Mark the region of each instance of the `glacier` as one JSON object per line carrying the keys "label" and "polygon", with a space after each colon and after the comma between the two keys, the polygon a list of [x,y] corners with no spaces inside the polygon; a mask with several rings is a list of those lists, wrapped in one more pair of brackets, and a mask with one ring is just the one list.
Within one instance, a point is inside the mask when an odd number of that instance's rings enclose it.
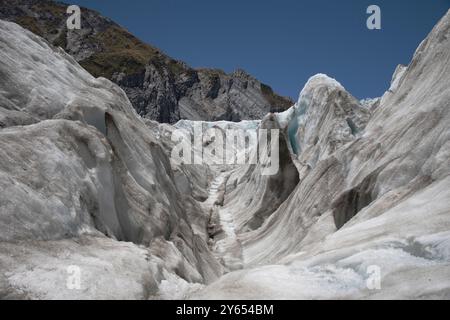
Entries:
{"label": "glacier", "polygon": [[[323,74],[312,76],[301,91],[297,103],[283,113],[269,113],[260,120],[233,122],[180,121],[172,126],[141,118],[134,110],[124,91],[107,79],[93,77],[68,54],[41,38],[13,23],[0,20],[0,232],[0,299],[419,299],[450,299],[450,10],[420,45],[408,66],[400,66],[395,70],[390,87],[382,97],[359,102],[338,81]],[[179,128],[190,138],[194,138],[196,125],[200,125],[202,133],[212,128],[249,130],[278,129],[280,170],[270,177],[261,174],[267,162],[236,165],[183,164],[173,161],[171,153],[175,145],[170,136]],[[81,271],[81,291],[67,287],[68,268],[77,265]],[[374,266],[381,272],[380,288],[371,288],[368,284]],[[240,153],[245,146],[237,144],[233,152]],[[256,144],[249,143],[249,149],[255,151]],[[203,139],[202,146],[211,142]]]}

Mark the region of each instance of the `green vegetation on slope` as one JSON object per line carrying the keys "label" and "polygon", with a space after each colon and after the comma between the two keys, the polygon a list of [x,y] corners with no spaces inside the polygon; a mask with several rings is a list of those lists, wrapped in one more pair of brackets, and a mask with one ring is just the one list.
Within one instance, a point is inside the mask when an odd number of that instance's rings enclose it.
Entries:
{"label": "green vegetation on slope", "polygon": [[112,25],[104,31],[93,36],[88,40],[100,44],[102,50],[94,54],[88,58],[80,62],[83,67],[96,77],[102,76],[110,79],[115,72],[122,72],[126,75],[130,75],[143,72],[146,64],[151,63],[158,67],[167,66],[169,71],[174,75],[182,73],[185,69],[180,62],[167,57],[158,50],[144,43],[125,30],[116,25]]}

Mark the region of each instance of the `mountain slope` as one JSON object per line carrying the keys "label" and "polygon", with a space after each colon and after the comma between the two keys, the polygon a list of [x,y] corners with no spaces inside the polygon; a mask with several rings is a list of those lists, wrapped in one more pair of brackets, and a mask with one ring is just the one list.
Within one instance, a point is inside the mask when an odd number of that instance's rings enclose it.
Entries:
{"label": "mountain slope", "polygon": [[268,112],[285,110],[292,105],[292,100],[279,96],[269,87],[241,70],[228,75],[221,70],[209,69],[194,69],[179,61],[174,60],[155,48],[142,42],[117,24],[94,11],[82,8],[82,30],[66,30],[66,20],[68,16],[65,12],[67,5],[47,0],[0,0],[0,19],[16,22],[23,27],[46,39],[55,46],[60,46],[71,55],[87,70],[95,77],[101,76],[109,79],[116,83],[125,91],[137,112],[142,116],[156,121],[174,123],[180,119],[203,120],[225,120],[238,121],[242,119],[260,119]]}

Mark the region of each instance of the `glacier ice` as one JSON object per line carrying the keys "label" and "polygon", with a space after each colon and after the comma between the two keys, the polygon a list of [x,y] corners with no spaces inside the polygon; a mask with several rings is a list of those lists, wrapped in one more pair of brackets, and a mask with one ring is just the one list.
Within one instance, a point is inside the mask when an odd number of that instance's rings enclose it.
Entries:
{"label": "glacier ice", "polygon": [[[173,126],[139,118],[122,89],[105,79],[92,77],[67,54],[13,23],[0,21],[0,229],[0,297],[30,299],[218,299],[307,299],[450,298],[450,128],[450,63],[450,10],[420,46],[409,65],[397,67],[390,89],[380,99],[358,101],[335,80],[323,74],[310,78],[301,92],[297,103],[285,112],[267,115],[260,121],[243,121],[239,123],[181,121]],[[245,165],[190,165],[175,163],[170,156],[174,145],[170,135],[180,127],[191,136],[197,123],[203,131],[211,128],[252,130],[275,128],[280,130],[280,170],[273,176],[260,175],[266,163],[252,163]],[[82,291],[70,290],[66,287],[67,266],[76,265],[83,269]],[[373,265],[381,269],[380,289],[372,289],[366,285]]]}

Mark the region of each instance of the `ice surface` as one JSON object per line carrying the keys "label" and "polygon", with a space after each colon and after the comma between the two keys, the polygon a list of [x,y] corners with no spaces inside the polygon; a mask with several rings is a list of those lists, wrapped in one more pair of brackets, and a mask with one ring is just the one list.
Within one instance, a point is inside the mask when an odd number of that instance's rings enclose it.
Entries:
{"label": "ice surface", "polygon": [[[375,299],[416,299],[433,298],[448,299],[450,295],[450,267],[448,258],[450,199],[449,123],[450,115],[448,106],[450,69],[449,12],[434,29],[416,52],[412,62],[407,68],[400,67],[393,78],[392,92],[387,92],[374,110],[369,110],[345,92],[340,85],[322,76],[306,85],[295,108],[306,101],[306,112],[297,120],[292,111],[279,115],[280,123],[286,124],[288,116],[299,125],[296,138],[301,148],[298,156],[300,181],[294,191],[264,223],[258,230],[237,234],[243,246],[244,269],[227,274],[216,282],[193,294],[190,298],[223,299],[326,299],[330,298]],[[370,269],[373,265],[381,271],[380,290],[369,287]],[[349,117],[361,131],[352,130],[347,121]],[[255,193],[259,184],[253,183]],[[343,224],[336,223],[342,218]]]}
{"label": "ice surface", "polygon": [[[201,123],[202,133],[208,129],[280,129],[279,145],[280,169],[274,176],[261,176],[265,162],[240,166],[176,164],[169,158],[174,144],[169,137],[174,129],[181,128],[192,134],[196,122],[182,121],[173,126],[146,121],[137,116],[122,90],[105,79],[94,79],[67,55],[14,24],[0,21],[0,103],[0,189],[0,298],[117,299],[223,298],[238,299],[323,299],[450,298],[450,108],[450,63],[450,11],[433,30],[416,52],[410,65],[396,69],[391,88],[378,102],[360,103],[335,80],[320,73],[308,80],[295,106],[282,113],[269,114],[260,121]],[[82,291],[67,290],[67,268],[77,264],[82,270]],[[380,271],[379,288],[370,287],[373,267]],[[239,144],[233,152],[242,152]]]}

